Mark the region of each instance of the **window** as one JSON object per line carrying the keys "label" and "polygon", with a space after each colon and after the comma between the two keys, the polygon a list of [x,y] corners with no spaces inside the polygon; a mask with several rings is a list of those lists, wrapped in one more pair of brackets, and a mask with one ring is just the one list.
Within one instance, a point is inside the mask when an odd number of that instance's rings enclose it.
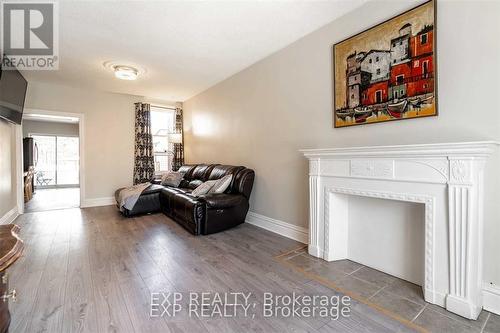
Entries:
{"label": "window", "polygon": [[377,68],[376,73],[378,75],[380,75],[381,71],[381,69],[379,68]]}
{"label": "window", "polygon": [[174,131],[175,116],[175,112],[173,109],[169,109],[151,106],[151,130],[153,141],[155,172],[157,174],[163,173],[169,171],[171,167],[173,146],[168,140],[168,135]]}
{"label": "window", "polygon": [[401,42],[400,40],[399,45],[402,45],[402,41]]}
{"label": "window", "polygon": [[419,66],[419,60],[415,60],[414,64],[414,68],[418,68]]}
{"label": "window", "polygon": [[396,77],[396,82],[399,86],[400,85],[404,83],[404,75],[399,75],[397,76]]}
{"label": "window", "polygon": [[372,62],[372,58],[370,58],[369,61],[370,65]]}
{"label": "window", "polygon": [[427,42],[427,34],[425,33],[426,34],[422,34],[420,37],[420,41],[422,45],[426,44]]}
{"label": "window", "polygon": [[379,62],[379,57],[377,55],[376,59],[376,62]]}

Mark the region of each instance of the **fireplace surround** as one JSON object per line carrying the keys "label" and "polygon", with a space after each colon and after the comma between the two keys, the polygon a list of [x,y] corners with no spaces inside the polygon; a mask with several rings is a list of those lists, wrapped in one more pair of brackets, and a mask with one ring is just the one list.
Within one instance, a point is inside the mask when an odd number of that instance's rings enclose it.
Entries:
{"label": "fireplace surround", "polygon": [[497,146],[495,141],[432,144],[322,149],[305,149],[300,151],[309,161],[309,254],[330,261],[349,258],[348,248],[349,218],[349,196],[358,196],[418,203],[425,205],[425,252],[423,293],[426,301],[444,307],[448,310],[470,319],[476,319],[482,308],[482,245],[484,181],[484,165]]}

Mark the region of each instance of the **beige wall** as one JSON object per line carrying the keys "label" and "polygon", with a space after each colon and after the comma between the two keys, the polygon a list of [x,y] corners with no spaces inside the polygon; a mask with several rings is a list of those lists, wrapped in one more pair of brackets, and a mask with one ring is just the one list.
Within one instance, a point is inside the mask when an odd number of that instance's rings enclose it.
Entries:
{"label": "beige wall", "polygon": [[0,218],[16,206],[16,192],[15,153],[15,146],[14,125],[0,118]]}
{"label": "beige wall", "polygon": [[[440,116],[436,117],[336,129],[332,129],[332,44],[412,7],[415,3],[401,1],[369,2],[353,12],[306,36],[295,43],[268,57],[189,100],[184,103],[186,156],[188,162],[213,162],[245,165],[256,170],[256,179],[251,201],[251,211],[299,226],[307,226],[308,210],[307,161],[299,154],[298,149],[376,145],[386,145],[479,140],[500,140],[500,106],[497,96],[500,90],[499,76],[500,40],[499,2],[439,1],[437,14],[439,109]],[[495,256],[500,250],[497,244],[500,237],[500,208],[496,207],[496,198],[500,197],[498,172],[490,165],[485,236],[486,248],[485,281],[500,284],[500,263]]]}
{"label": "beige wall", "polygon": [[58,85],[29,82],[25,107],[29,108],[65,112],[80,113],[84,114],[84,123],[83,138],[84,144],[85,192],[85,200],[108,198],[112,197],[117,188],[132,185],[133,172],[134,138],[134,103],[143,100],[143,97],[129,95],[109,93]]}
{"label": "beige wall", "polygon": [[67,123],[53,122],[41,121],[23,120],[22,125],[23,137],[27,137],[31,134],[46,134],[50,135],[71,136],[79,136],[79,127],[78,123]]}

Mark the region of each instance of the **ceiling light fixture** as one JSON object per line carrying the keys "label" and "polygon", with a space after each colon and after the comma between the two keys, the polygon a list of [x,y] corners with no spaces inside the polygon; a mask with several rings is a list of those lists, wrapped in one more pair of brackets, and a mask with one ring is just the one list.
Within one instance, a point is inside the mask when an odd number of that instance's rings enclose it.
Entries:
{"label": "ceiling light fixture", "polygon": [[124,80],[136,80],[138,75],[138,70],[135,68],[129,66],[115,65],[117,66],[113,66],[114,73],[116,78]]}

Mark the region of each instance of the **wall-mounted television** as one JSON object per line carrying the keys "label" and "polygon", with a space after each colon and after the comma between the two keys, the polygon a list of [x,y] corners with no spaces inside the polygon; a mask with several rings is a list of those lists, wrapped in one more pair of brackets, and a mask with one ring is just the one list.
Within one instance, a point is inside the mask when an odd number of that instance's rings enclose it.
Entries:
{"label": "wall-mounted television", "polygon": [[14,69],[4,70],[0,66],[0,117],[17,124],[21,124],[27,86],[27,82],[20,72]]}

